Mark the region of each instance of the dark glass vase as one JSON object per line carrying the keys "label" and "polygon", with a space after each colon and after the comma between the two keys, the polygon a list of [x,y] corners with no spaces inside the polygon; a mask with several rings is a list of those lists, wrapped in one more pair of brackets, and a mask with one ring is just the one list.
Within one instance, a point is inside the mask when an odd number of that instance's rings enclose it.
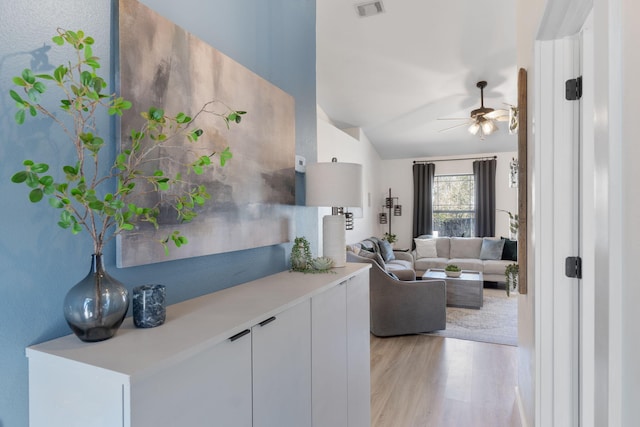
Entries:
{"label": "dark glass vase", "polygon": [[124,285],[106,273],[103,267],[102,254],[93,254],[90,272],[85,278],[68,291],[64,301],[64,316],[69,326],[80,340],[90,342],[102,341],[113,337],[123,321],[128,309],[129,301],[128,292]]}

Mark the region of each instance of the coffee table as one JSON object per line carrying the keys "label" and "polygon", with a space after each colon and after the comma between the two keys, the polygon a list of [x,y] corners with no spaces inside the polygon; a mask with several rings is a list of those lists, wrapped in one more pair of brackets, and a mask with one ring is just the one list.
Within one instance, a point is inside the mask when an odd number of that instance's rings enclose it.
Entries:
{"label": "coffee table", "polygon": [[447,306],[467,308],[473,308],[480,309],[483,305],[483,276],[482,272],[475,271],[463,270],[459,278],[448,277],[443,269],[428,269],[421,278],[425,279],[442,279],[446,281],[447,302]]}

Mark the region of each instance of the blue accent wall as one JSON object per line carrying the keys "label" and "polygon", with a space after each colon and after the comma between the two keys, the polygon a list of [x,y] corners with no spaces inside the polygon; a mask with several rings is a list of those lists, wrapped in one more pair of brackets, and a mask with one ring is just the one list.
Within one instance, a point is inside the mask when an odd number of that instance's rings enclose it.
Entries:
{"label": "blue accent wall", "polygon": [[[87,235],[74,236],[58,227],[56,213],[45,203],[34,205],[27,200],[27,187],[11,184],[10,178],[26,158],[58,164],[72,164],[73,154],[66,143],[58,144],[64,137],[47,119],[37,118],[20,127],[14,124],[15,108],[8,95],[12,78],[26,67],[56,65],[65,61],[66,54],[56,46],[39,56],[51,43],[56,28],[82,29],[98,40],[93,52],[103,59],[103,77],[112,82],[111,61],[117,53],[111,46],[113,22],[111,0],[41,0],[34,2],[0,0],[0,239],[0,427],[23,427],[28,425],[28,371],[24,347],[71,333],[62,317],[62,301],[67,290],[88,272],[92,245]],[[240,2],[227,0],[143,0],[145,4],[207,42],[293,96],[296,103],[296,152],[313,162],[316,157],[315,16],[315,0],[244,0]],[[115,247],[112,243],[105,251],[106,264],[110,273],[131,288],[142,283],[162,283],[167,285],[167,299],[171,304],[287,269],[290,245],[281,245],[125,269],[115,268]],[[304,235],[316,245],[317,227],[317,212],[315,208],[297,207],[294,227],[296,236]],[[101,117],[97,124],[105,139],[114,141],[114,125],[108,117]],[[297,179],[297,187],[301,186],[303,180]]]}

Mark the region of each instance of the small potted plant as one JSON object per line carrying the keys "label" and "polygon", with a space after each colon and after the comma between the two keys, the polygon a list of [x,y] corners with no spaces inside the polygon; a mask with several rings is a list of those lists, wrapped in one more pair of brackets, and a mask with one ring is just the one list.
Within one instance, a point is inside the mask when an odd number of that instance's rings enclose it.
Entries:
{"label": "small potted plant", "polygon": [[292,249],[290,258],[291,268],[291,272],[316,273],[330,272],[333,262],[331,258],[322,256],[314,258],[311,253],[309,241],[304,237],[296,237]]}
{"label": "small potted plant", "polygon": [[518,285],[519,269],[518,264],[510,264],[506,266],[505,271],[505,285],[507,296],[509,296],[512,291],[516,290]]}
{"label": "small potted plant", "polygon": [[387,241],[389,244],[393,246],[396,241],[397,243],[397,238],[396,234],[385,232],[382,239],[383,240]]}
{"label": "small potted plant", "polygon": [[461,273],[461,268],[456,265],[452,264],[448,264],[445,268],[445,274],[449,277],[453,277],[455,278],[460,277]]}
{"label": "small potted plant", "polygon": [[291,271],[305,272],[311,268],[312,257],[310,249],[310,244],[305,237],[296,237],[294,241],[290,258],[291,266]]}

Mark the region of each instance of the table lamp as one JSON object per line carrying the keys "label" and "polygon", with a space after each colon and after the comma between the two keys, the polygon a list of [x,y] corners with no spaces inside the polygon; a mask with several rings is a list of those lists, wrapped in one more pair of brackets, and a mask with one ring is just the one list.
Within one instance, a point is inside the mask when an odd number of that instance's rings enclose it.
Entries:
{"label": "table lamp", "polygon": [[346,263],[346,248],[345,217],[341,213],[341,208],[352,207],[362,207],[362,165],[352,163],[340,163],[333,157],[332,162],[308,164],[306,168],[306,206],[332,207],[332,215],[323,216],[323,256],[333,259],[333,267],[344,267]]}

